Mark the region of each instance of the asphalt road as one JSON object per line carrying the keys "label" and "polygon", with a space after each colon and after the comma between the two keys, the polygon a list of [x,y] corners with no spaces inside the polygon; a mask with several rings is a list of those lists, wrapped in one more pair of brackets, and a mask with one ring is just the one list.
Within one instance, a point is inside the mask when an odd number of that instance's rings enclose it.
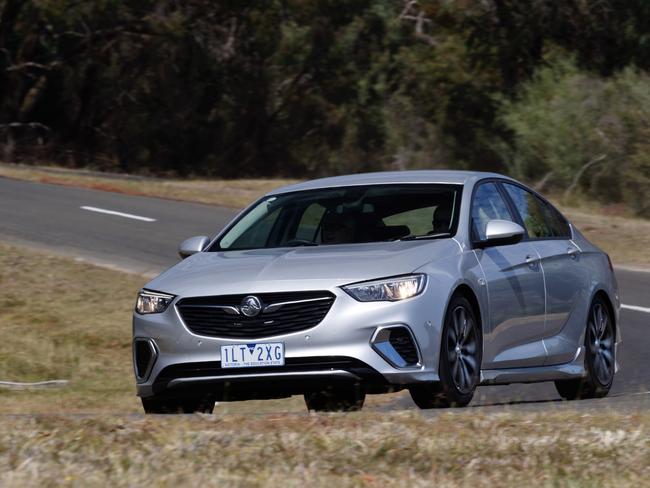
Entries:
{"label": "asphalt road", "polygon": [[[162,199],[140,197],[94,190],[47,184],[41,184],[0,178],[0,235],[3,239],[18,242],[22,241],[41,247],[45,247],[67,254],[141,273],[153,275],[172,265],[178,260],[177,247],[182,240],[195,235],[209,235],[216,232],[236,214],[235,210],[199,204]],[[144,217],[155,221],[145,221],[81,208],[86,207],[130,214],[134,217]]]}
{"label": "asphalt road", "polygon": [[[0,239],[46,249],[94,262],[140,273],[155,274],[178,261],[176,246],[189,236],[214,234],[235,214],[235,210],[205,205],[113,193],[0,178]],[[588,408],[596,406],[617,409],[631,407],[650,407],[650,312],[624,308],[621,313],[623,343],[619,353],[620,370],[608,399],[573,403]],[[472,407],[499,408],[504,405],[539,409],[564,408],[569,402],[561,402],[551,382],[546,384],[479,387]],[[616,270],[624,305],[650,309],[650,273],[625,270]],[[409,399],[404,396],[384,408],[415,408]]]}

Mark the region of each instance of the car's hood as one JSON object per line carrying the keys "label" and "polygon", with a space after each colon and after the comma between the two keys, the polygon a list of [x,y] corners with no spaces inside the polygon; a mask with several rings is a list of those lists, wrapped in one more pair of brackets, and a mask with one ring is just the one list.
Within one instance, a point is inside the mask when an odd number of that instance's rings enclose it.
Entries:
{"label": "car's hood", "polygon": [[360,281],[409,273],[431,261],[460,253],[458,243],[452,239],[432,241],[393,242],[309,247],[281,248],[241,251],[207,252],[194,255],[177,264],[147,284],[145,288],[182,296],[195,296],[317,289],[324,289]]}

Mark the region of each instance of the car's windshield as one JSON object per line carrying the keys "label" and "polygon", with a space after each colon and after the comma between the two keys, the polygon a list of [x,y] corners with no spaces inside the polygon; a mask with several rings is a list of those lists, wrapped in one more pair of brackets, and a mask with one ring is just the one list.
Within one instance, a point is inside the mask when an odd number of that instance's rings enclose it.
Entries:
{"label": "car's windshield", "polygon": [[356,186],[300,191],[263,198],[235,222],[208,250],[215,251],[377,242],[393,240],[432,239],[454,236],[456,230],[462,189],[461,185],[427,184],[395,184],[389,185]]}

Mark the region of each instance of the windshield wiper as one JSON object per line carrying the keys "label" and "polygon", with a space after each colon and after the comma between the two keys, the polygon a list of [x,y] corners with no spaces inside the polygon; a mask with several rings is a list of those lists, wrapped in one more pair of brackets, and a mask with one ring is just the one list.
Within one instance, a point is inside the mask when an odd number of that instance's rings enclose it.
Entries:
{"label": "windshield wiper", "polygon": [[450,237],[453,235],[450,233],[438,233],[436,234],[414,235],[410,235],[402,237],[391,239],[391,241],[405,241],[422,240],[442,238],[446,237]]}

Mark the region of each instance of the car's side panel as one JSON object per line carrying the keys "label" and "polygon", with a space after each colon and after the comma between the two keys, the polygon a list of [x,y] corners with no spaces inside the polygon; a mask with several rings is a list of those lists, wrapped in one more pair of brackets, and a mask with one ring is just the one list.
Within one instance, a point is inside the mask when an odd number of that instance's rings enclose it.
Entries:
{"label": "car's side panel", "polygon": [[532,366],[543,365],[547,354],[542,340],[545,320],[544,283],[537,253],[531,243],[523,242],[515,245],[494,247],[475,251],[486,280],[489,300],[489,325],[484,336],[484,350],[483,367],[489,369]]}
{"label": "car's side panel", "polygon": [[[565,266],[566,273],[561,280],[569,280],[563,286],[564,292],[568,293],[573,289],[573,302],[571,312],[562,324],[550,322],[555,328],[548,328],[544,341],[549,353],[547,364],[561,364],[572,360],[579,347],[583,346],[589,308],[594,296],[599,292],[605,293],[612,305],[616,324],[618,320],[619,299],[616,280],[614,274],[610,270],[606,255],[599,249],[591,244],[578,233],[574,231],[574,244],[580,251],[573,264],[569,263]],[[617,327],[617,342],[620,342],[620,327]],[[547,264],[544,269],[546,273],[548,268],[552,268]],[[558,287],[563,285],[555,283]]]}
{"label": "car's side panel", "polygon": [[[558,364],[570,361],[575,357],[578,338],[575,334],[584,324],[585,312],[589,306],[589,289],[590,275],[589,270],[577,246],[568,239],[534,240],[533,244],[540,256],[544,277],[546,293],[546,319],[544,331],[544,340],[548,355],[546,364]],[[565,329],[572,332],[567,336],[561,333]]]}
{"label": "car's side panel", "polygon": [[[523,242],[515,245],[491,247],[473,250],[485,279],[488,298],[488,317],[484,324],[484,345],[483,368],[502,368],[536,366],[544,364],[546,353],[542,339],[545,318],[544,283],[537,252],[529,243]],[[504,219],[516,221],[515,211],[509,206],[505,193],[497,186],[499,181],[491,177],[476,182],[471,192],[471,198],[467,210],[467,246],[472,248],[472,240],[484,238],[482,228],[487,219]]]}

